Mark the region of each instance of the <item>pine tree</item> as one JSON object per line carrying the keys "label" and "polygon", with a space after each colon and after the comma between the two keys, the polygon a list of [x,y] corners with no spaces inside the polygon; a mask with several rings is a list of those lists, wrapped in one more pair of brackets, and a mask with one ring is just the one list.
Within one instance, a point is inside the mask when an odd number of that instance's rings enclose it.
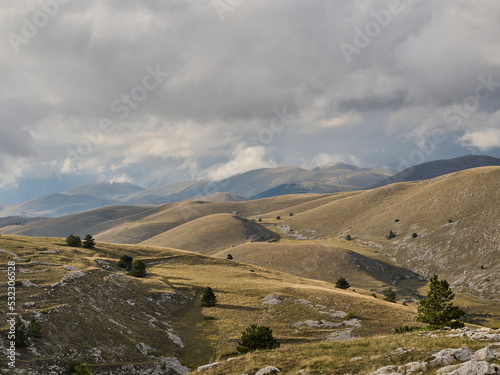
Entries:
{"label": "pine tree", "polygon": [[243,331],[240,341],[238,341],[237,351],[242,354],[260,349],[261,350],[275,349],[280,347],[279,341],[275,339],[272,335],[272,331],[269,327],[252,324]]}
{"label": "pine tree", "polygon": [[430,289],[426,297],[421,300],[418,309],[417,321],[427,323],[434,328],[441,328],[447,325],[455,327],[463,326],[463,323],[456,321],[466,313],[455,306],[454,306],[452,302],[454,295],[446,280],[438,280],[438,275],[433,275],[430,280]]}
{"label": "pine tree", "polygon": [[146,268],[146,264],[141,260],[135,260],[132,264],[131,268],[130,269],[130,274],[137,277],[145,277],[147,273]]}
{"label": "pine tree", "polygon": [[91,235],[89,234],[87,234],[83,242],[83,246],[84,248],[93,249],[95,246],[95,241]]}
{"label": "pine tree", "polygon": [[226,258],[226,259],[231,260],[233,259],[233,256],[230,254],[228,254]]}
{"label": "pine tree", "polygon": [[73,234],[71,234],[66,238],[66,242],[68,246],[75,247],[80,247],[82,246],[82,242],[80,237]]}
{"label": "pine tree", "polygon": [[351,286],[350,285],[346,280],[344,277],[340,277],[337,281],[335,285],[338,288],[343,289],[347,289]]}
{"label": "pine tree", "polygon": [[127,270],[128,271],[130,271],[131,267],[132,267],[133,259],[131,256],[126,255],[122,255],[117,264],[120,268],[123,268]]}
{"label": "pine tree", "polygon": [[389,235],[385,236],[387,237],[385,238],[389,240],[396,237],[396,235],[391,229]]}
{"label": "pine tree", "polygon": [[207,287],[203,289],[203,294],[201,298],[201,303],[203,307],[211,307],[215,305],[216,303],[217,298],[215,294],[212,289],[213,288]]}
{"label": "pine tree", "polygon": [[35,338],[40,338],[41,336],[41,326],[40,322],[33,318],[28,326],[27,331],[28,335]]}

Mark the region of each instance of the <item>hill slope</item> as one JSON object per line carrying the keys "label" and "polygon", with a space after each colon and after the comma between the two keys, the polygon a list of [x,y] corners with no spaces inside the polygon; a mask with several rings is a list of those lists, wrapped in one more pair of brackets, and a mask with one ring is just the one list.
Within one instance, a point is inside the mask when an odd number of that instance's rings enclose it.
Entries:
{"label": "hill slope", "polygon": [[[253,323],[270,326],[284,349],[299,343],[306,344],[328,339],[360,337],[381,333],[390,333],[396,327],[411,323],[415,317],[415,308],[385,302],[358,292],[340,290],[326,282],[310,280],[268,269],[166,248],[101,244],[95,249],[69,248],[60,239],[0,236],[0,261],[5,268],[7,261],[15,259],[19,266],[16,300],[19,314],[28,321],[35,317],[42,325],[42,337],[33,341],[31,347],[19,350],[20,355],[16,367],[31,373],[63,373],[68,361],[85,362],[95,374],[129,374],[139,370],[145,373],[161,372],[162,361],[174,373],[184,374],[189,372],[180,362],[194,368],[209,362],[211,358],[230,356],[243,329]],[[147,278],[136,278],[128,275],[114,263],[124,252],[147,263]],[[212,286],[219,301],[213,308],[202,308],[199,301],[204,286]],[[8,323],[1,324],[0,340],[3,346]],[[7,305],[1,304],[0,310],[5,316]],[[346,317],[346,311],[352,311],[356,318]],[[392,319],[373,319],[388,316]]]}
{"label": "hill slope", "polygon": [[500,166],[500,159],[488,156],[480,155],[468,155],[466,156],[450,159],[432,161],[416,165],[408,168],[403,171],[388,177],[370,186],[369,188],[375,188],[399,182],[425,180],[451,173],[473,168],[488,166]]}
{"label": "hill slope", "polygon": [[242,244],[249,241],[265,241],[279,238],[279,236],[256,223],[230,214],[222,213],[219,214],[207,215],[176,227],[170,230],[149,239],[141,243],[142,245],[160,246],[192,251],[206,254],[210,254]]}

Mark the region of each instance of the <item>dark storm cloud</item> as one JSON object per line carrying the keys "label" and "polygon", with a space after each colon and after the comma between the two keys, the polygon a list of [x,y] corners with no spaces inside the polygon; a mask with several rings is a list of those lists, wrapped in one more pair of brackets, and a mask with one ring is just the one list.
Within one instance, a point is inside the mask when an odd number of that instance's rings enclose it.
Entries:
{"label": "dark storm cloud", "polygon": [[[0,101],[1,143],[0,187],[32,176],[59,181],[87,174],[89,179],[115,179],[146,185],[200,177],[218,178],[256,167],[290,164],[311,167],[313,162],[332,160],[394,166],[394,160],[416,150],[438,130],[446,136],[426,158],[454,157],[456,152],[488,152],[499,157],[498,115],[500,91],[499,5],[493,2],[419,1],[244,1],[84,1],[45,0],[41,2],[4,1],[0,7],[0,72],[2,76]],[[490,83],[482,88],[482,98],[475,97],[477,86],[485,80]],[[112,122],[103,128],[102,120]]]}

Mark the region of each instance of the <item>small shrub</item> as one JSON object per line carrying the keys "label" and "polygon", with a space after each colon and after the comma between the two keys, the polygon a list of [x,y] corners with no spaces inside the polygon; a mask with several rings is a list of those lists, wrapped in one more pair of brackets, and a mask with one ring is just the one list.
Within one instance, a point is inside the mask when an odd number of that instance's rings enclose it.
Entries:
{"label": "small shrub", "polygon": [[213,288],[207,287],[203,289],[203,294],[201,298],[201,303],[203,307],[211,307],[215,305],[216,303],[217,298],[215,294],[212,289]]}
{"label": "small shrub", "polygon": [[161,369],[163,370],[166,369],[166,363],[163,361],[161,365]]}
{"label": "small shrub", "polygon": [[371,295],[372,297],[377,298],[377,295],[375,293],[371,293]]}
{"label": "small shrub", "polygon": [[264,326],[259,326],[255,324],[252,324],[243,331],[240,341],[238,341],[238,345],[236,348],[237,351],[242,354],[255,351],[256,350],[268,350],[277,348],[281,347],[279,341],[275,339],[272,335],[272,329],[268,327]]}
{"label": "small shrub", "polygon": [[418,236],[418,234],[417,233],[413,233],[412,236],[412,238],[417,238]]}
{"label": "small shrub", "polygon": [[391,289],[387,289],[383,294],[384,294],[384,300],[389,302],[396,303],[397,295],[395,291]]}
{"label": "small shrub", "polygon": [[27,257],[25,260],[25,262],[31,262],[31,257]]}
{"label": "small shrub", "polygon": [[291,213],[289,215],[290,217],[294,215],[295,214]]}
{"label": "small shrub", "polygon": [[73,234],[71,234],[66,238],[66,242],[68,246],[75,247],[80,247],[82,246],[82,242],[80,237]]}
{"label": "small shrub", "polygon": [[352,237],[348,234],[345,239],[348,241],[351,241],[352,239]]}
{"label": "small shrub", "polygon": [[41,326],[40,322],[33,318],[28,326],[27,331],[28,335],[34,338],[40,338],[41,336]]}
{"label": "small shrub", "polygon": [[396,235],[391,229],[390,232],[386,237],[386,239],[390,240],[391,239],[396,237]]}
{"label": "small shrub", "polygon": [[343,289],[347,289],[351,286],[350,285],[346,280],[344,277],[340,277],[337,281],[335,285],[338,288]]}
{"label": "small shrub", "polygon": [[400,222],[400,219],[395,219],[395,222]]}
{"label": "small shrub", "polygon": [[454,221],[452,219],[448,219],[448,223],[453,223]]}
{"label": "small shrub", "polygon": [[146,264],[141,260],[134,260],[130,269],[130,274],[137,277],[141,277],[141,278],[145,277],[147,273],[146,268]]}
{"label": "small shrub", "polygon": [[15,347],[18,348],[24,348],[28,346],[30,344],[27,330],[25,325],[21,319],[17,317],[16,322],[14,327],[15,339]]}
{"label": "small shrub", "polygon": [[260,218],[259,217],[258,222],[262,222],[262,218]]}
{"label": "small shrub", "polygon": [[233,259],[233,256],[230,254],[228,254],[226,258],[226,259],[231,260]]}
{"label": "small shrub", "polygon": [[350,320],[354,318],[355,318],[355,313],[353,311],[349,311],[345,317],[344,319],[346,320]]}
{"label": "small shrub", "polygon": [[397,334],[401,334],[411,332],[416,332],[425,330],[425,328],[424,327],[416,326],[404,326],[402,327],[396,328],[394,333]]}
{"label": "small shrub", "polygon": [[282,218],[279,216],[280,215],[276,216],[276,220],[280,220]]}
{"label": "small shrub", "polygon": [[216,318],[212,316],[204,316],[204,320],[216,320]]}
{"label": "small shrub", "polygon": [[75,366],[71,375],[92,375],[92,374],[87,368],[85,363],[81,363]]}
{"label": "small shrub", "polygon": [[47,315],[49,313],[47,309],[43,309],[39,311],[41,312],[40,313],[44,315]]}

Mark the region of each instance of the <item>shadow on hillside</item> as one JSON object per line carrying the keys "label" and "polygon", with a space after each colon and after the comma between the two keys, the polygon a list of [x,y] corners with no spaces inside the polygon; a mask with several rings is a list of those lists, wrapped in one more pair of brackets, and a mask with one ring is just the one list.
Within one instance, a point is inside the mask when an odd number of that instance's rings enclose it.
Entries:
{"label": "shadow on hillside", "polygon": [[237,305],[221,304],[216,304],[217,309],[218,308],[227,309],[241,310],[248,311],[254,311],[259,309],[255,307],[250,307]]}

